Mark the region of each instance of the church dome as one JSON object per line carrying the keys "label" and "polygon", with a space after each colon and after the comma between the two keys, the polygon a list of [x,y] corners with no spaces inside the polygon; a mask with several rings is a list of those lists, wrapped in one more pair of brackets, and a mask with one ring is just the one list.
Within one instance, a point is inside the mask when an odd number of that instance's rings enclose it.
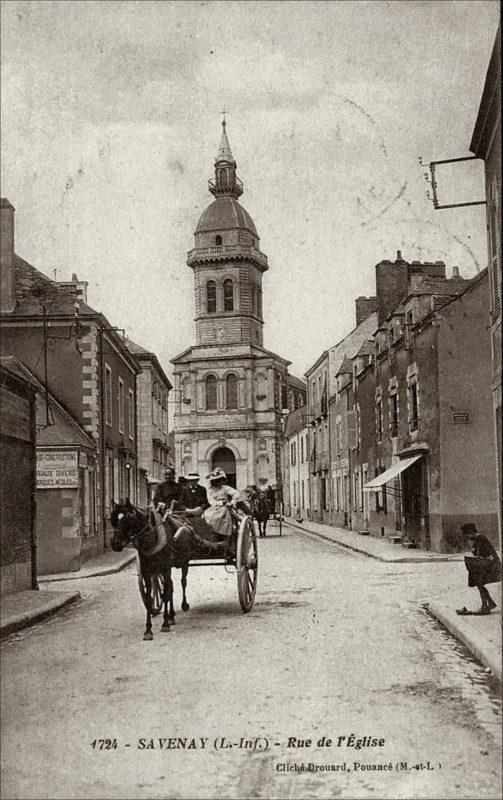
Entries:
{"label": "church dome", "polygon": [[230,229],[246,229],[256,236],[258,235],[253,221],[248,213],[233,196],[220,196],[206,208],[199,220],[195,233],[208,232]]}

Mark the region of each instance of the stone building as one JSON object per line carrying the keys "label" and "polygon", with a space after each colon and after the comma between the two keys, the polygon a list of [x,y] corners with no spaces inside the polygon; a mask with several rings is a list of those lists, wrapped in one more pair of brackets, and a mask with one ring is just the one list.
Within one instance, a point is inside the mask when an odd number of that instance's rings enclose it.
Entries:
{"label": "stone building", "polygon": [[187,263],[194,273],[196,344],[174,358],[175,410],[174,421],[176,470],[183,474],[195,469],[203,476],[218,465],[225,470],[231,484],[241,487],[255,483],[279,486],[281,482],[279,451],[281,436],[281,412],[288,404],[288,361],[263,347],[263,326],[262,279],[268,268],[268,261],[260,246],[260,238],[251,217],[238,201],[244,188],[236,173],[236,164],[229,145],[224,119],[221,141],[215,162],[215,178],[209,181],[209,190],[215,199],[201,215],[195,231],[195,246],[188,254]]}
{"label": "stone building", "polygon": [[140,366],[141,371],[137,378],[138,474],[138,501],[141,506],[147,505],[150,487],[163,479],[164,468],[175,465],[168,441],[169,431],[168,413],[169,403],[169,395],[172,385],[154,353],[147,350],[126,337],[126,345]]}
{"label": "stone building", "polygon": [[[6,298],[1,307],[0,323],[2,332],[0,343],[0,354],[17,358],[93,441],[96,447],[97,459],[89,459],[87,490],[94,507],[87,535],[82,538],[80,557],[81,562],[107,549],[110,530],[109,515],[112,500],[128,495],[135,503],[137,486],[136,379],[140,367],[125,345],[124,339],[102,314],[87,304],[86,283],[77,279],[60,283],[51,279],[16,254],[14,248],[14,209],[8,200],[2,199],[2,244],[1,255],[2,283]],[[52,424],[50,413],[45,423],[49,428]]]}
{"label": "stone building", "polygon": [[37,588],[36,493],[35,485],[36,397],[36,388],[29,379],[21,375],[8,364],[0,362],[0,444],[2,459],[0,474],[0,595]]}
{"label": "stone building", "polygon": [[[384,320],[375,337],[376,353],[373,374],[375,398],[375,479],[361,484],[363,492],[371,491],[369,526],[370,534],[396,536],[425,550],[444,551],[458,548],[460,524],[472,521],[491,538],[495,537],[497,525],[497,495],[492,421],[490,336],[487,327],[487,296],[488,272],[484,270],[471,280],[462,280],[457,273],[452,278],[424,275],[413,282],[399,306]],[[357,453],[358,469],[363,470],[361,455]],[[359,391],[357,376],[356,396]]]}
{"label": "stone building", "polygon": [[36,390],[36,489],[37,571],[39,575],[78,570],[87,541],[96,537],[95,498],[94,475],[97,457],[96,443],[26,366],[13,356],[1,356],[0,363],[32,383]]}
{"label": "stone building", "polygon": [[304,518],[308,517],[310,512],[309,483],[309,460],[307,414],[307,407],[303,406],[289,412],[284,421],[282,448],[284,513],[291,516]]}
{"label": "stone building", "polygon": [[306,372],[307,388],[307,418],[309,425],[310,493],[310,510],[311,518],[320,522],[329,522],[333,513],[334,503],[334,489],[347,467],[347,452],[336,455],[332,448],[332,433],[341,421],[330,417],[331,409],[330,399],[337,393],[337,376],[344,359],[353,357],[365,341],[372,337],[377,325],[376,298],[359,297],[355,302],[356,327],[338,343],[324,352]]}
{"label": "stone building", "polygon": [[499,499],[498,507],[499,531],[499,546],[502,547],[502,522],[501,511],[503,502],[502,487],[503,468],[502,463],[501,385],[502,379],[502,271],[501,248],[501,32],[499,28],[496,36],[470,146],[471,152],[484,161],[485,174],[486,213],[488,236],[488,260],[490,299],[492,357],[492,386],[495,428],[496,458]]}

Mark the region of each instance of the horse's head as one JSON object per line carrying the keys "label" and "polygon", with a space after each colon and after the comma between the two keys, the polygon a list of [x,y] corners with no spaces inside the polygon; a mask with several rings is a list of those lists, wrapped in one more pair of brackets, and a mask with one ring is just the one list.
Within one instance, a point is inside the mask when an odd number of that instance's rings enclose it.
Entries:
{"label": "horse's head", "polygon": [[112,500],[112,508],[110,516],[110,520],[114,531],[111,537],[110,542],[112,549],[117,552],[121,552],[125,545],[131,542],[137,530],[137,511],[130,502],[128,497],[124,500],[120,500],[118,504]]}

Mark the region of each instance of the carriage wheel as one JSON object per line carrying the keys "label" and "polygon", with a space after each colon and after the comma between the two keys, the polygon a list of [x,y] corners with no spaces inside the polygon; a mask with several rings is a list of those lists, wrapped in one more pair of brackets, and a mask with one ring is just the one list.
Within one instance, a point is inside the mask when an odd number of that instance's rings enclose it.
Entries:
{"label": "carriage wheel", "polygon": [[[160,574],[152,576],[152,615],[157,615],[160,613],[162,606],[164,586],[164,579],[163,575]],[[140,593],[146,609],[147,607],[147,596],[146,585],[144,577],[140,574],[138,577],[139,587]]]}
{"label": "carriage wheel", "polygon": [[239,528],[237,546],[237,576],[239,600],[243,613],[249,612],[253,606],[257,584],[258,560],[257,543],[255,531],[252,518],[247,515],[242,521]]}

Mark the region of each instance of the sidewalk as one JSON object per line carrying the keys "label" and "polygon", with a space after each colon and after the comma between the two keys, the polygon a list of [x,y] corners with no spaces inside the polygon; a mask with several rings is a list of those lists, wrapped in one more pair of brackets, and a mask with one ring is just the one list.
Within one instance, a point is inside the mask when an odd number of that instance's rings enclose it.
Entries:
{"label": "sidewalk", "polygon": [[355,531],[349,531],[343,528],[304,520],[301,524],[290,517],[285,517],[285,522],[294,527],[333,542],[341,546],[383,562],[402,563],[440,562],[463,561],[465,555],[461,553],[451,554],[433,553],[421,550],[407,549],[400,544],[394,544],[386,538],[379,538],[368,535],[363,535]]}
{"label": "sidewalk", "polygon": [[[467,588],[441,596],[427,605],[428,612],[434,617],[456,638],[462,642],[478,661],[491,670],[498,681],[502,682],[502,668],[501,664],[502,640],[501,584],[490,584],[489,590],[499,606],[488,616],[460,616],[455,613],[457,608],[477,609],[480,605],[478,591]],[[394,563],[415,563],[464,561],[464,554],[443,554],[429,553],[418,550],[405,550],[401,545],[337,527],[306,521],[301,524],[287,517],[284,522],[294,527],[343,547],[383,562]]]}
{"label": "sidewalk", "polygon": [[116,573],[120,571],[136,559],[136,551],[132,549],[126,549],[121,553],[116,552],[109,550],[101,555],[87,561],[82,565],[81,569],[77,571],[38,576],[38,580],[39,584],[52,582],[73,580],[87,578]]}
{"label": "sidewalk", "polygon": [[77,591],[56,592],[43,588],[39,590],[30,590],[3,596],[1,601],[0,618],[0,634],[2,638],[16,631],[33,624],[69,604],[79,599],[81,594]]}
{"label": "sidewalk", "polygon": [[15,631],[35,623],[65,606],[79,599],[81,594],[77,591],[56,591],[48,588],[46,584],[63,581],[75,580],[112,574],[120,571],[136,559],[136,551],[132,549],[127,549],[121,553],[108,551],[101,555],[86,562],[79,571],[40,576],[38,578],[39,590],[32,590],[16,593],[2,597],[0,619],[0,634],[2,638]]}
{"label": "sidewalk", "polygon": [[492,584],[487,587],[499,606],[490,614],[486,616],[460,616],[456,614],[456,609],[464,606],[469,609],[476,609],[480,607],[480,600],[477,590],[467,588],[461,591],[445,595],[428,604],[427,609],[430,614],[443,624],[445,628],[466,646],[475,657],[479,661],[490,670],[501,684],[502,678],[502,665],[501,661],[502,647],[501,584]]}

